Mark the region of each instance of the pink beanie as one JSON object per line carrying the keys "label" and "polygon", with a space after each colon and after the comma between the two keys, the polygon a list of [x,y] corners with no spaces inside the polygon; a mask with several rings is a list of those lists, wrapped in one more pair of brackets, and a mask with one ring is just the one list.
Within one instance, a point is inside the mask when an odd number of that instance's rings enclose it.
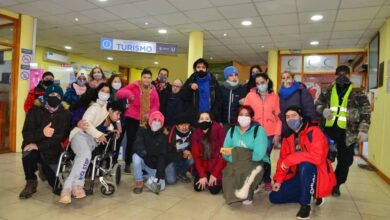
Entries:
{"label": "pink beanie", "polygon": [[150,114],[148,122],[149,126],[151,126],[153,121],[157,119],[158,120],[163,124],[161,125],[164,125],[164,121],[165,119],[163,115],[160,111],[155,111]]}

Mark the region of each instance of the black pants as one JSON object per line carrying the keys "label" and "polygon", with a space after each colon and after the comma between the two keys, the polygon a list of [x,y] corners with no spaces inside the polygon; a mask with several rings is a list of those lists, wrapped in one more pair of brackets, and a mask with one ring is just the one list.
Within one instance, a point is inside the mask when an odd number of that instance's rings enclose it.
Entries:
{"label": "black pants", "polygon": [[[215,195],[219,193],[222,189],[222,184],[221,180],[217,180],[217,184],[211,187],[205,187],[208,188],[211,194]],[[194,190],[198,192],[202,191],[202,190],[199,185],[196,184],[199,180],[200,179],[198,175],[195,175],[194,184]],[[208,182],[210,178],[210,174],[208,174],[207,178]]]}
{"label": "black pants", "polygon": [[133,144],[135,140],[136,134],[138,130],[139,126],[139,120],[131,119],[133,118],[126,117],[125,121],[126,133],[127,137],[127,141],[125,155],[125,161],[126,165],[130,165],[132,161],[133,148]]}
{"label": "black pants", "polygon": [[[42,167],[43,171],[44,174],[50,186],[53,187],[55,183],[55,177],[56,179],[55,173],[54,171],[46,161],[38,150],[33,150],[28,153],[27,152],[23,153],[22,164],[23,162],[23,167],[25,175],[25,180],[37,180],[37,175],[36,177],[35,173],[37,170],[37,164],[40,163]],[[52,164],[53,167],[57,166],[57,164]]]}

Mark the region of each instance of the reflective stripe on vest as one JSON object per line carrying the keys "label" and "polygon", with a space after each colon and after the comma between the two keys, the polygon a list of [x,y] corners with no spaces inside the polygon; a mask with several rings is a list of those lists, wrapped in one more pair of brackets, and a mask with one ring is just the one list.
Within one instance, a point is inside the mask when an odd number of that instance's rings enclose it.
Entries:
{"label": "reflective stripe on vest", "polygon": [[352,84],[351,84],[343,98],[343,100],[340,106],[339,99],[339,98],[336,87],[335,85],[332,89],[332,90],[330,102],[330,109],[334,117],[330,120],[326,120],[325,127],[332,127],[337,117],[337,123],[338,127],[342,129],[346,129],[347,125],[347,108],[349,95],[351,94],[352,88]]}

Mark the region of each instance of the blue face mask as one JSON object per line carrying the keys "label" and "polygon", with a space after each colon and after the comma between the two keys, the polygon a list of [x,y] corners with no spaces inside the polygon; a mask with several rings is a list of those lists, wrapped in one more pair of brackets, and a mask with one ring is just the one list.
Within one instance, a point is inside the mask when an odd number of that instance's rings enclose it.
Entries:
{"label": "blue face mask", "polygon": [[266,91],[268,89],[268,85],[266,84],[259,84],[261,85],[257,85],[257,89],[262,92]]}
{"label": "blue face mask", "polygon": [[292,129],[293,131],[297,131],[301,126],[302,124],[302,120],[300,119],[291,119],[287,121],[287,123],[288,127]]}

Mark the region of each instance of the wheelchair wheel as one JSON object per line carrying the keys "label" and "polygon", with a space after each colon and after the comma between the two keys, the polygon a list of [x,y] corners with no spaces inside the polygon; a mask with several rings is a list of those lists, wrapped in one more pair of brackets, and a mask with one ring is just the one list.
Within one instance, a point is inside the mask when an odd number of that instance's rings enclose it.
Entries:
{"label": "wheelchair wheel", "polygon": [[120,184],[121,178],[121,166],[119,164],[115,164],[112,171],[112,178],[114,182],[115,180],[115,184],[118,186]]}
{"label": "wheelchair wheel", "polygon": [[102,194],[106,196],[112,196],[110,195],[114,194],[115,190],[116,190],[114,185],[111,183],[107,183],[108,189],[107,191],[106,187],[102,186],[100,188]]}

